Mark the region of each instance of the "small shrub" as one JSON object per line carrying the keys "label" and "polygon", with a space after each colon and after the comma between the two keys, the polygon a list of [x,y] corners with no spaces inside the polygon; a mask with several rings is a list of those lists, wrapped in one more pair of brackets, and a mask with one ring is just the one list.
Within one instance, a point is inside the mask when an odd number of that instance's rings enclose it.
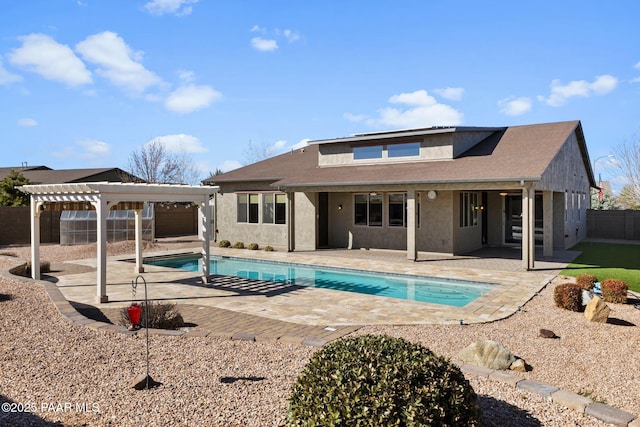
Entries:
{"label": "small shrub", "polygon": [[271,246],[268,245],[264,247],[264,251],[270,252],[275,250],[274,249],[272,246]]}
{"label": "small shrub", "polygon": [[[177,329],[184,326],[184,321],[182,316],[179,312],[175,303],[162,303],[150,301],[148,305],[149,309],[149,328],[164,329]],[[130,322],[127,311],[127,307],[123,307],[120,312],[120,324],[129,326]],[[142,303],[142,311],[140,319],[141,326],[145,328],[146,322],[145,311],[146,307],[144,303]]]}
{"label": "small shrub", "polygon": [[[21,267],[13,271],[13,275],[14,274],[26,277],[31,277],[32,271],[32,267],[31,261],[29,261]],[[40,273],[42,274],[51,272],[51,264],[49,261],[45,261],[41,260],[40,263]]]}
{"label": "small shrub", "polygon": [[579,285],[571,283],[565,283],[557,286],[554,290],[554,302],[556,306],[572,311],[580,312],[584,310],[582,303],[582,289]]}
{"label": "small shrub", "polygon": [[626,303],[627,299],[628,285],[623,281],[616,279],[605,279],[601,284],[602,294],[604,301],[614,303]]}
{"label": "small shrub", "polygon": [[259,249],[259,245],[256,243],[250,243],[247,248],[250,250],[257,250]]}
{"label": "small shrub", "polygon": [[393,426],[421,426],[425,425],[472,426],[479,425],[479,413],[476,406],[476,394],[458,367],[443,357],[436,355],[427,348],[400,338],[385,336],[366,335],[338,340],[315,353],[298,378],[291,393],[286,421],[288,426]]}
{"label": "small shrub", "polygon": [[238,249],[244,249],[245,247],[243,242],[238,241],[233,244],[233,248]]}
{"label": "small shrub", "polygon": [[221,240],[218,245],[220,247],[222,247],[227,248],[231,246],[231,244],[229,240]]}
{"label": "small shrub", "polygon": [[576,280],[576,284],[580,286],[581,288],[589,290],[593,289],[595,283],[599,281],[598,280],[596,276],[588,274],[581,274],[577,276]]}

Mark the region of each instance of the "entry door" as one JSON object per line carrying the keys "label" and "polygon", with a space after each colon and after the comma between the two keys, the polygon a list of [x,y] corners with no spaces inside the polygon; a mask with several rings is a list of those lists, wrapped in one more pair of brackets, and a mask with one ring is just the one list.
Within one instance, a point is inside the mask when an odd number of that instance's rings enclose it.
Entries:
{"label": "entry door", "polygon": [[326,248],[329,246],[328,241],[328,214],[329,212],[328,193],[324,192],[318,193],[318,243],[317,241],[318,248]]}

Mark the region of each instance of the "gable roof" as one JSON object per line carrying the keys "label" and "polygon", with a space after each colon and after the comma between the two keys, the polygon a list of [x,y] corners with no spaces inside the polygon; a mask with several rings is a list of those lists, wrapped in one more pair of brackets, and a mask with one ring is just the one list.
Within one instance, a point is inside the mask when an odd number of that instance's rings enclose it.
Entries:
{"label": "gable roof", "polygon": [[6,167],[0,168],[0,180],[7,176],[13,171],[17,171],[21,173],[33,184],[56,184],[86,182],[102,182],[106,181],[113,182],[140,182],[143,181],[125,171],[118,168],[100,168],[78,169],[54,170],[44,166],[39,166],[35,167]]}
{"label": "gable roof", "polygon": [[[399,184],[430,184],[521,181],[536,181],[540,179],[567,139],[575,132],[591,185],[596,186],[593,175],[580,122],[576,121],[482,129],[491,129],[492,134],[452,160],[418,161],[398,163],[383,163],[362,165],[318,166],[319,143],[312,143],[303,149],[280,155],[207,179],[205,183],[225,184],[252,181],[269,181],[275,188]],[[343,141],[335,139],[323,141],[331,143]],[[358,135],[358,141],[367,135]],[[464,128],[457,130],[464,132]]]}

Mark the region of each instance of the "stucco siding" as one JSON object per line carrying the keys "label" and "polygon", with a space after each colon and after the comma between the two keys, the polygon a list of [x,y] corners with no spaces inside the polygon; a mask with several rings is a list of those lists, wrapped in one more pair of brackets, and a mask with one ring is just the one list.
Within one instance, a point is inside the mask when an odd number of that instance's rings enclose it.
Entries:
{"label": "stucco siding", "polygon": [[295,220],[294,224],[295,234],[295,245],[294,250],[302,251],[307,250],[316,250],[316,225],[317,209],[316,207],[318,198],[317,193],[305,193],[299,192],[294,194],[295,201],[294,202]]}
{"label": "stucco siding", "polygon": [[427,200],[425,196],[426,192],[421,192],[421,214],[420,227],[417,234],[417,246],[419,251],[453,253],[453,240],[451,219],[452,217],[452,206],[453,192],[449,191],[438,191],[436,200]]}

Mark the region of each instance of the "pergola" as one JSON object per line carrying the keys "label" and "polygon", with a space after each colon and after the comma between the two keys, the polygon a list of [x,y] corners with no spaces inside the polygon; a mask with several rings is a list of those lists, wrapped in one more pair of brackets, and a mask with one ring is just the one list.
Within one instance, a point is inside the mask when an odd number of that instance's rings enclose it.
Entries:
{"label": "pergola", "polygon": [[56,204],[58,208],[67,204],[70,211],[88,207],[95,209],[97,214],[97,302],[104,303],[108,301],[106,290],[107,246],[106,235],[108,210],[115,208],[135,211],[135,247],[136,257],[135,273],[143,272],[142,259],[142,212],[143,204],[148,202],[193,203],[198,206],[200,222],[199,237],[202,242],[202,268],[204,281],[209,276],[210,242],[212,236],[210,198],[218,191],[218,187],[210,186],[193,186],[187,185],[98,182],[88,183],[27,185],[18,187],[22,192],[30,194],[31,205],[31,275],[33,279],[40,279],[40,214],[48,204]]}

